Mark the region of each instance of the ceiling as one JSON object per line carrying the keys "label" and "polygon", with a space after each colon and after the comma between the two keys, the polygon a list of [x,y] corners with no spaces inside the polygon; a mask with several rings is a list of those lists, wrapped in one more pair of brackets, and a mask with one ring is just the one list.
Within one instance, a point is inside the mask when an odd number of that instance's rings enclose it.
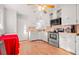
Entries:
{"label": "ceiling", "polygon": [[[32,11],[34,9],[35,9],[34,6],[31,5],[27,5],[27,4],[5,4],[5,7],[9,9],[11,9],[14,10],[20,13],[27,15],[29,12],[34,12]],[[32,10],[31,10],[32,9]]]}
{"label": "ceiling", "polygon": [[[28,12],[32,12],[36,10],[37,10],[36,6],[32,4],[5,4],[5,6],[6,8],[15,10],[19,12],[20,13],[24,14],[28,14]],[[56,6],[58,8],[59,8],[57,4]]]}

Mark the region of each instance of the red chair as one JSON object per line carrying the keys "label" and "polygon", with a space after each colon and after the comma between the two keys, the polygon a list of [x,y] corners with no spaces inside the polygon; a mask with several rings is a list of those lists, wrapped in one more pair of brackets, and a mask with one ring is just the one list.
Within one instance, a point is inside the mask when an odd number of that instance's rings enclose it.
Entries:
{"label": "red chair", "polygon": [[19,39],[17,35],[18,34],[9,34],[11,35],[6,35],[0,36],[0,40],[3,40],[4,42],[5,47],[6,51],[6,54],[9,55],[18,55],[19,53]]}
{"label": "red chair", "polygon": [[1,40],[0,43],[0,55],[6,55],[6,51],[4,43],[5,42]]}

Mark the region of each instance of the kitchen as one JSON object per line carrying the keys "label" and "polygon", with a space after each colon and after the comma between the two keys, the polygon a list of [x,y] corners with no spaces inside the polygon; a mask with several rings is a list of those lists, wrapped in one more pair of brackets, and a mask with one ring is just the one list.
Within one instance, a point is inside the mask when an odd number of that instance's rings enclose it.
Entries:
{"label": "kitchen", "polygon": [[[19,38],[19,40],[20,42],[28,40],[32,42],[38,41],[42,42],[41,41],[47,42],[46,43],[57,48],[63,49],[64,50],[70,53],[72,54],[70,55],[74,55],[79,54],[79,46],[78,48],[79,42],[79,30],[78,32],[79,24],[78,26],[79,22],[79,16],[78,18],[79,13],[78,8],[79,10],[79,5],[73,4],[57,4],[53,5],[52,3],[52,5],[40,4],[35,5],[29,4],[31,5],[27,4],[29,5],[0,5],[0,10],[1,14],[0,15],[1,15],[0,19],[1,17],[0,22],[1,20],[0,25],[0,33],[1,35],[6,34],[10,34],[17,33]],[[31,46],[30,49],[32,49]],[[76,10],[77,8],[77,12]],[[22,47],[21,49],[23,49]],[[42,54],[41,52],[40,54]]]}

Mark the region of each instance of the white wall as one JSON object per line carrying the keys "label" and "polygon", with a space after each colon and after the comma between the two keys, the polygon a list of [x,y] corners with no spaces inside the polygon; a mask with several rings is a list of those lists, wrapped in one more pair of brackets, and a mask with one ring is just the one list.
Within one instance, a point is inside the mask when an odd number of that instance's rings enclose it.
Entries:
{"label": "white wall", "polygon": [[[37,8],[35,7],[37,6],[34,6],[30,5],[32,6],[29,5],[27,10],[25,10],[29,12],[26,13],[26,14],[28,18],[29,19],[27,19],[29,24],[27,25],[31,26],[35,26],[38,21],[40,20],[44,20],[45,24],[45,26],[49,26],[49,21],[50,19],[48,14],[45,14],[41,12],[39,12]],[[42,14],[41,18],[40,19],[40,14]],[[30,11],[28,11],[28,10],[29,10]]]}
{"label": "white wall", "polygon": [[5,27],[6,30],[6,33],[9,34],[13,33],[17,33],[17,20],[16,11],[15,11],[11,9],[6,9],[5,14],[6,15],[5,18],[6,18],[5,20],[6,24],[5,22],[6,29]]}
{"label": "white wall", "polygon": [[[28,39],[28,35],[27,30],[29,26],[35,26],[36,24],[39,20],[44,20],[45,23],[44,26],[49,26],[49,20],[50,22],[49,15],[47,14],[42,13],[41,19],[40,18],[39,19],[40,15],[39,16],[40,12],[38,12],[36,7],[35,6],[31,6],[29,5],[28,7],[26,6],[28,9],[25,10],[28,11],[26,14],[20,13],[18,12],[20,15],[17,20],[18,20],[18,25],[17,23],[18,27],[18,34],[20,38],[20,40],[24,40]],[[24,27],[26,24],[26,34],[22,33],[24,32]]]}
{"label": "white wall", "polygon": [[64,25],[76,24],[76,4],[61,4],[60,6],[62,9],[62,21],[63,25]]}
{"label": "white wall", "polygon": [[5,28],[4,25],[5,27],[4,22],[4,6],[2,5],[0,5],[0,35],[4,33],[5,33]]}
{"label": "white wall", "polygon": [[[18,13],[20,13],[24,15],[27,15],[28,19],[27,19],[30,27],[30,25],[34,25],[34,23],[36,23],[38,21],[40,12],[38,12],[38,10],[36,6],[23,4],[22,5],[20,4],[10,4],[12,5],[7,4],[4,6],[8,9],[12,9],[16,11],[18,11]],[[44,25],[49,25],[48,20],[49,22],[49,15],[47,14],[42,13],[42,19],[47,23]]]}
{"label": "white wall", "polygon": [[79,4],[77,4],[77,24],[79,24]]}

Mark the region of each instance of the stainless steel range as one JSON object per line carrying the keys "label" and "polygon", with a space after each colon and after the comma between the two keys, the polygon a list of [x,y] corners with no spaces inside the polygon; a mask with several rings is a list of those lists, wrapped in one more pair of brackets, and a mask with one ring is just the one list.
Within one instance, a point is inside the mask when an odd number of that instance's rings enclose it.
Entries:
{"label": "stainless steel range", "polygon": [[56,32],[48,32],[48,43],[56,47],[59,47],[59,34]]}

